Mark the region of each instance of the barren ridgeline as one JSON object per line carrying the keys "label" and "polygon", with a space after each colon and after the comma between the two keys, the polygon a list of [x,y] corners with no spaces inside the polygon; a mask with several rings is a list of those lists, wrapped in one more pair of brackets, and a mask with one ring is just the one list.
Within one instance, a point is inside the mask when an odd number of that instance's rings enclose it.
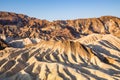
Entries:
{"label": "barren ridgeline", "polygon": [[105,16],[98,18],[79,19],[73,20],[59,20],[51,22],[46,20],[42,20],[34,18],[32,18],[22,14],[18,14],[7,12],[0,12],[0,39],[1,37],[0,46],[0,80],[119,80],[120,78],[120,38],[119,40],[120,34],[120,19],[116,17],[110,16]]}

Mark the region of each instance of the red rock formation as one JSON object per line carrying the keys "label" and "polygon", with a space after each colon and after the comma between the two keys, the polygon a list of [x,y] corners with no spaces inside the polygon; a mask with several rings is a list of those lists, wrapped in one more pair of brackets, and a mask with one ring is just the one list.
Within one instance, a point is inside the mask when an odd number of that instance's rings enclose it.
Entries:
{"label": "red rock formation", "polygon": [[46,20],[42,20],[30,17],[27,16],[22,14],[18,14],[7,12],[0,12],[0,34],[4,34],[7,37],[12,37],[17,38],[15,37],[22,38],[27,38],[25,37],[36,38],[44,39],[46,40],[59,38],[60,39],[74,39],[79,38],[83,36],[85,36],[89,34],[95,33],[104,34],[112,34],[118,37],[120,37],[120,19],[116,17],[110,16],[103,16],[99,18],[91,18],[85,19],[67,20],[59,20],[51,22],[50,22]]}

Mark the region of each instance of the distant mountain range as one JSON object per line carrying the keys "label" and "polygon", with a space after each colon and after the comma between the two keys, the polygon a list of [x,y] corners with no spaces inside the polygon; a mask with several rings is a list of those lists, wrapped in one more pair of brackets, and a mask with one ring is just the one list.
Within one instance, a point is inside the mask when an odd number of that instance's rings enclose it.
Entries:
{"label": "distant mountain range", "polygon": [[112,34],[118,37],[120,37],[120,18],[115,17],[111,16],[103,16],[99,18],[91,18],[85,19],[67,20],[57,20],[52,22],[45,20],[41,20],[39,19],[26,16],[27,15],[13,13],[7,12],[0,12],[0,34],[5,35],[7,37],[20,38],[24,38],[28,37],[33,38],[38,38],[46,40],[55,39],[76,39],[93,33],[104,34]]}

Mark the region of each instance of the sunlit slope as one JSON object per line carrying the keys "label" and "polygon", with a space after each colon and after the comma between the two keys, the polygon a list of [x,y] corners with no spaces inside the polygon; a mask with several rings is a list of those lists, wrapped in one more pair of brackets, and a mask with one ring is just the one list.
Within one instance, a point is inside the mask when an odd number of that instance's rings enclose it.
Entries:
{"label": "sunlit slope", "polygon": [[[97,79],[104,80],[108,79],[111,80],[120,79],[120,53],[119,49],[120,43],[120,39],[110,35],[106,35],[108,36],[104,38],[104,35],[102,38],[92,41],[94,42],[88,43],[80,42],[80,40],[76,41],[71,41],[67,40],[61,41],[53,41],[55,40],[47,41],[39,41],[41,42],[35,45],[29,46],[28,46],[24,48],[7,48],[3,50],[0,51],[0,54],[2,54],[0,58],[0,79],[7,80],[20,80],[18,79],[27,80],[38,80],[36,79],[48,80],[90,80],[88,79],[95,80],[99,80]],[[96,34],[94,37],[96,36],[97,38]]]}

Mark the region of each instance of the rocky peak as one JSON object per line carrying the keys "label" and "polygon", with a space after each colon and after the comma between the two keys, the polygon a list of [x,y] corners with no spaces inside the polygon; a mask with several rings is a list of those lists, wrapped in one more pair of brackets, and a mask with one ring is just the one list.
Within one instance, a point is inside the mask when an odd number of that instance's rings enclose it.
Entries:
{"label": "rocky peak", "polygon": [[[46,40],[52,39],[56,38],[55,39],[59,37],[59,39],[67,38],[68,39],[76,39],[93,33],[106,34],[110,34],[114,35],[118,37],[120,37],[120,19],[116,17],[112,16],[103,16],[99,18],[92,18],[84,19],[66,20],[58,20],[51,22],[50,22],[46,20],[41,20],[36,18],[25,16],[27,15],[13,13],[9,12],[0,12],[0,25],[1,29],[0,34],[4,34],[7,37],[11,37],[28,38],[26,37],[34,38],[38,38]],[[67,34],[69,35],[64,35]]]}

